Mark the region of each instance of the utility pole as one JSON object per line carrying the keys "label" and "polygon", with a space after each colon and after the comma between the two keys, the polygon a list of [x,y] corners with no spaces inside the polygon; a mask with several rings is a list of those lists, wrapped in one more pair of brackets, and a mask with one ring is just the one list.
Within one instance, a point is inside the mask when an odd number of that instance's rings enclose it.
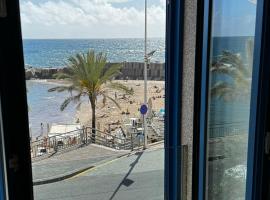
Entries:
{"label": "utility pole", "polygon": [[[145,45],[144,66],[144,104],[147,105],[147,67],[148,63],[147,48],[147,0],[145,0]],[[143,116],[144,132],[144,148],[147,148],[147,123],[145,115]]]}

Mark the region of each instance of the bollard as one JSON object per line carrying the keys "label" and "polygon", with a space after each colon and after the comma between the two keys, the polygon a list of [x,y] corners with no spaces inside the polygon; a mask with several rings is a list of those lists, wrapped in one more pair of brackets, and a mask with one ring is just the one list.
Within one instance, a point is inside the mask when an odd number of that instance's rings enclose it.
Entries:
{"label": "bollard", "polygon": [[133,151],[133,133],[131,133],[131,151]]}

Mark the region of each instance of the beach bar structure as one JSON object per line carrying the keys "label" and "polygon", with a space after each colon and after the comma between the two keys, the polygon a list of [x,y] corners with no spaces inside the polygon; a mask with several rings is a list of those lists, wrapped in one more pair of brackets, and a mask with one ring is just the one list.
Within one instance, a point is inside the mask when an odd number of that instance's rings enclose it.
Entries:
{"label": "beach bar structure", "polygon": [[82,128],[83,128],[82,125],[78,124],[61,124],[53,123],[50,127],[48,134],[48,137],[56,136],[57,138],[57,135],[65,133],[68,136],[73,136],[81,132]]}
{"label": "beach bar structure", "polygon": [[84,136],[83,127],[79,124],[61,124],[53,123],[49,128],[48,134],[41,139],[33,142],[31,144],[31,153],[32,157],[38,157],[48,153],[55,152],[62,148],[67,148],[70,146],[78,145],[82,143],[86,139]]}

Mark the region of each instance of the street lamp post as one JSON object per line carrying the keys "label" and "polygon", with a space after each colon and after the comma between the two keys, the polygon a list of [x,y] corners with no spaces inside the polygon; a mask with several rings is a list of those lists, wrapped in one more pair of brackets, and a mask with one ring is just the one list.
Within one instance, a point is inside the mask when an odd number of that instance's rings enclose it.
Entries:
{"label": "street lamp post", "polygon": [[[145,52],[144,59],[144,103],[146,106],[147,102],[147,67],[148,63],[147,48],[147,0],[145,0],[145,50],[144,54]],[[147,125],[146,118],[144,115],[143,119],[144,129],[144,148],[147,148]]]}

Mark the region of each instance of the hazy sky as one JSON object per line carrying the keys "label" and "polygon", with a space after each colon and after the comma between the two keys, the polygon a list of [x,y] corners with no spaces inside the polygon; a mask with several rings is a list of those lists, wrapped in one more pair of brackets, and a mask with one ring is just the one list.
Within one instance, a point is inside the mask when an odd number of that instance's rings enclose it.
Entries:
{"label": "hazy sky", "polygon": [[[135,38],[144,38],[144,0],[21,0],[21,13],[23,33],[23,38]],[[214,0],[213,26],[213,36],[231,36],[254,35],[255,26],[256,4],[256,0]],[[164,37],[165,33],[165,17],[166,13],[165,4],[165,0],[148,0],[148,19],[149,37]]]}
{"label": "hazy sky", "polygon": [[[142,38],[144,35],[144,0],[21,0],[21,13],[23,38],[135,38]],[[164,37],[165,33],[165,17],[166,13],[165,4],[165,0],[149,0],[148,11],[148,17],[149,37]]]}
{"label": "hazy sky", "polygon": [[255,32],[256,7],[256,0],[215,0],[213,8],[214,13],[213,18],[213,35],[216,36],[254,36]]}

